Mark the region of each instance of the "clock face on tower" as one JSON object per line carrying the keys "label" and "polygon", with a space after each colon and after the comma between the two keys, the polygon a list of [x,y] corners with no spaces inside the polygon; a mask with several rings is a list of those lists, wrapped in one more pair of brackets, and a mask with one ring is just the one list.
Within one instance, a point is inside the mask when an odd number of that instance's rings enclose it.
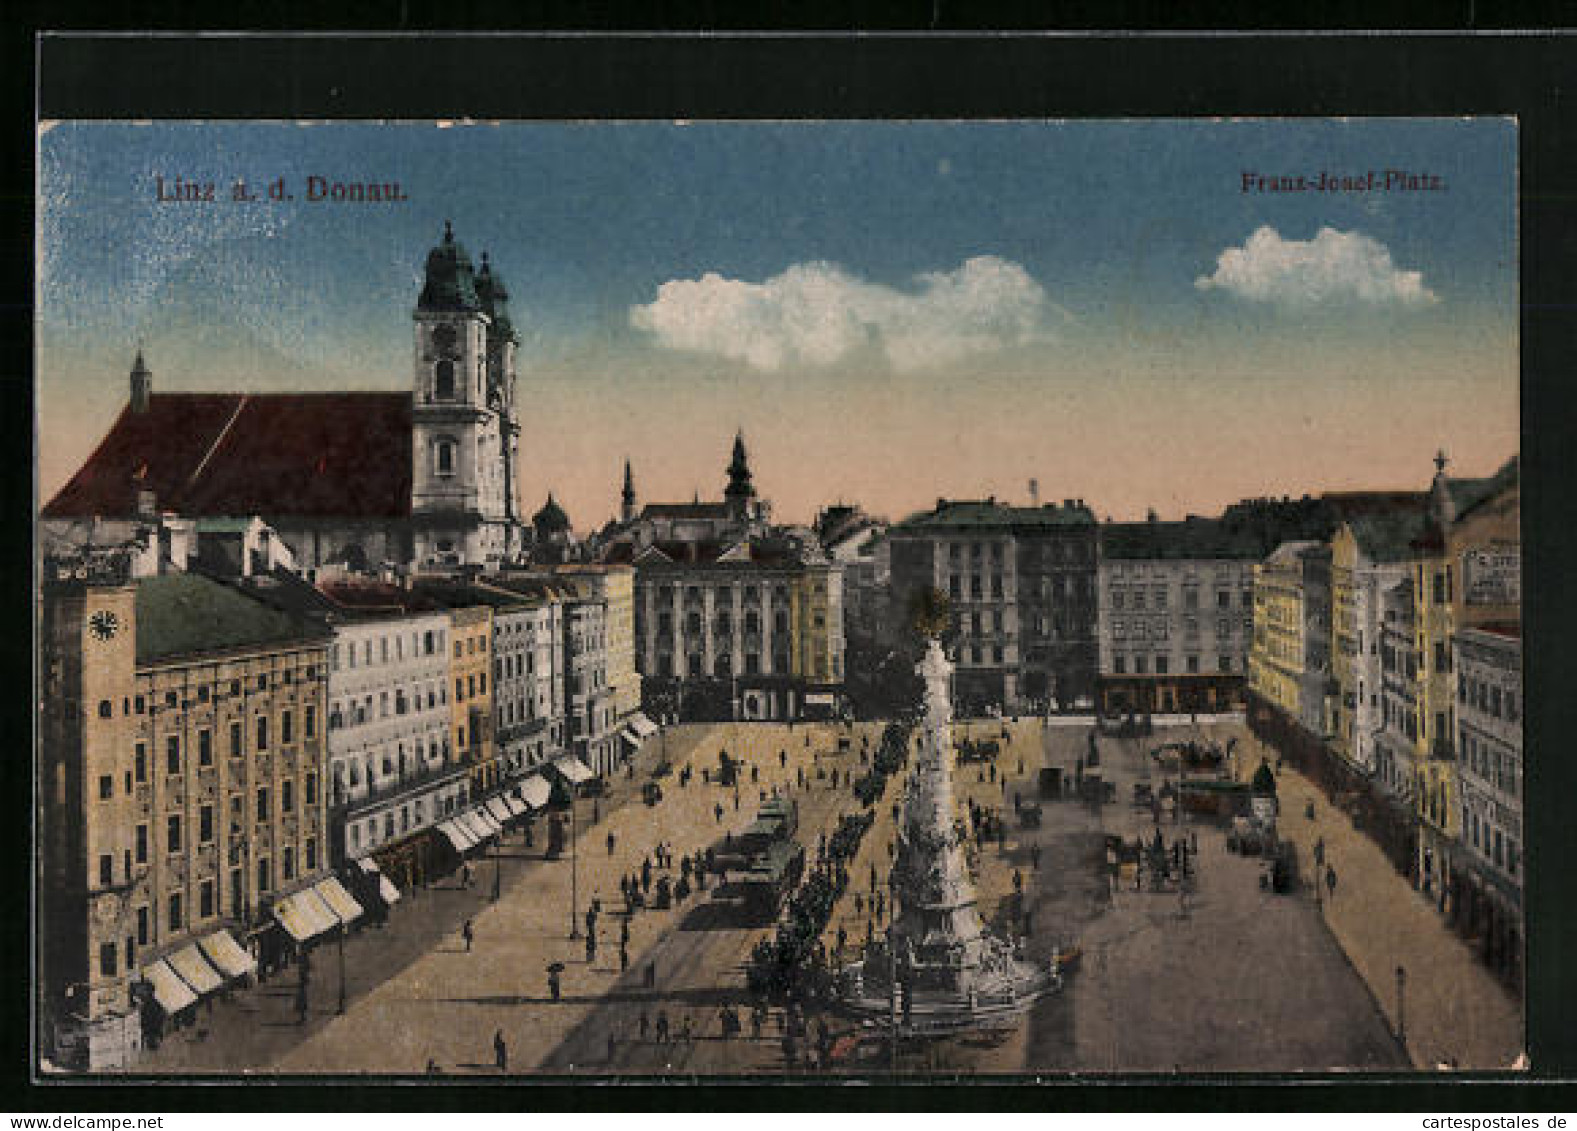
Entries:
{"label": "clock face on tower", "polygon": [[119,630],[120,624],[118,617],[114,612],[107,610],[99,610],[92,614],[89,620],[89,627],[94,636],[101,641],[107,641],[113,638]]}

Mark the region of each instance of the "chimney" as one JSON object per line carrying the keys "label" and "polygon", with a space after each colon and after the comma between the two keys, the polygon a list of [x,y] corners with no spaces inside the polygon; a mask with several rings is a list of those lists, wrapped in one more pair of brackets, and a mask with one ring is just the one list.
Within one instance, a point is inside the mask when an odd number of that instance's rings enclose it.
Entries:
{"label": "chimney", "polygon": [[1028,484],[1028,489],[1030,500],[1031,507],[1039,507],[1039,490],[1038,479],[1030,478]]}
{"label": "chimney", "polygon": [[133,413],[144,413],[148,410],[152,391],[151,375],[146,366],[142,352],[139,348],[130,375],[130,408]]}

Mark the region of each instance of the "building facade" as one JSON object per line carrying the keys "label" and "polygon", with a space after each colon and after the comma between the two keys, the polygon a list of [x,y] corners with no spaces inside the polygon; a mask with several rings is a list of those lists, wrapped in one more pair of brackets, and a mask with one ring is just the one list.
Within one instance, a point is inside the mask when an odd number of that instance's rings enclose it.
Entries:
{"label": "building facade", "polygon": [[841,691],[844,653],[841,573],[820,554],[781,540],[756,539],[729,545],[713,543],[657,544],[636,560],[636,644],[648,715],[704,719],[793,719],[835,711]]}
{"label": "building facade", "polygon": [[449,670],[452,740],[452,748],[458,761],[467,767],[470,796],[480,797],[494,791],[503,780],[497,757],[496,726],[491,679],[492,665],[492,609],[488,605],[480,604],[449,609],[451,648]]}
{"label": "building facade", "polygon": [[1328,734],[1328,695],[1330,688],[1330,547],[1311,541],[1285,542],[1254,568],[1254,639],[1249,661],[1249,688],[1314,737]]}
{"label": "building facade", "polygon": [[158,393],[140,352],[131,372],[129,402],[95,452],[39,514],[44,527],[91,518],[127,520],[165,513],[213,523],[256,515],[282,538],[289,556],[304,570],[340,563],[359,570],[385,563],[434,565],[497,564],[521,558],[526,540],[518,509],[519,426],[515,401],[515,335],[503,281],[485,260],[479,272],[447,226],[441,242],[430,252],[414,315],[413,387],[410,392]]}
{"label": "building facade", "polygon": [[1210,712],[1242,708],[1253,631],[1253,572],[1259,549],[1258,540],[1237,535],[1218,520],[1192,518],[1183,522],[1107,523],[1101,527],[1098,575],[1099,707],[1104,712]]}
{"label": "building facade", "polygon": [[947,595],[954,615],[950,644],[955,658],[955,687],[963,713],[1092,707],[1098,666],[1097,621],[1097,530],[1093,513],[1079,500],[1066,499],[1062,506],[1016,507],[989,500],[981,502],[940,500],[932,511],[915,515],[890,528],[893,617],[904,618],[919,593],[928,588]]}
{"label": "building facade", "polygon": [[274,902],[322,879],[328,864],[325,719],[329,634],[318,625],[274,611],[213,580],[179,573],[130,583],[127,562],[53,569],[46,588],[44,626],[50,661],[44,684],[41,938],[49,940],[39,959],[49,1039],[60,1057],[90,1066],[124,1065],[156,1011],[179,1012],[193,997],[165,960],[188,961],[190,947],[220,945],[235,955],[263,947]]}
{"label": "building facade", "polygon": [[[392,587],[340,586],[332,591],[341,601],[330,662],[329,715],[330,798],[338,861],[356,860],[421,832],[466,803],[467,773],[455,760],[450,701],[449,616]],[[368,600],[405,602],[415,610],[361,614],[357,606]]]}

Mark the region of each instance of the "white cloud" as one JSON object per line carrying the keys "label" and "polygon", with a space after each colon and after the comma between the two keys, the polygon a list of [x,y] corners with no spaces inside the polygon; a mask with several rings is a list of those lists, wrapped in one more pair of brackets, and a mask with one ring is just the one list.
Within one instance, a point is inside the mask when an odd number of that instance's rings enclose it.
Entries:
{"label": "white cloud", "polygon": [[1220,254],[1214,274],[1196,279],[1195,286],[1202,290],[1223,289],[1250,300],[1300,307],[1339,303],[1419,307],[1438,302],[1438,296],[1424,285],[1421,272],[1398,269],[1385,245],[1359,232],[1342,232],[1326,227],[1310,241],[1284,240],[1275,229],[1265,225],[1254,232],[1241,248],[1229,248]]}
{"label": "white cloud", "polygon": [[721,355],[769,372],[795,365],[825,368],[870,349],[900,372],[946,364],[973,354],[1049,339],[1052,318],[1064,315],[1022,266],[993,256],[971,258],[952,271],[922,273],[907,291],[858,279],[832,263],[800,263],[759,284],[709,273],[696,280],[680,279],[662,283],[653,302],[631,308],[631,325],[653,334],[663,347]]}

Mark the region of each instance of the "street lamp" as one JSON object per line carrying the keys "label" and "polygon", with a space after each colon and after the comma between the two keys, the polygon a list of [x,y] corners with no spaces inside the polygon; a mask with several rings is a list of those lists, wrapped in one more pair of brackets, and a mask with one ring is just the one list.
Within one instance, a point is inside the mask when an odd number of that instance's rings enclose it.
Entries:
{"label": "street lamp", "polygon": [[343,1015],[346,1011],[346,989],[345,938],[348,929],[343,919],[339,925],[338,938],[339,982],[339,992],[337,1008],[337,1013]]}
{"label": "street lamp", "polygon": [[1398,1017],[1397,1024],[1397,1039],[1406,1049],[1405,1002],[1406,970],[1400,963],[1396,968]]}
{"label": "street lamp", "polygon": [[570,915],[571,928],[569,938],[575,939],[580,937],[576,911],[578,903],[578,857],[576,827],[576,798],[575,785],[569,785],[571,857],[571,873],[572,885]]}

